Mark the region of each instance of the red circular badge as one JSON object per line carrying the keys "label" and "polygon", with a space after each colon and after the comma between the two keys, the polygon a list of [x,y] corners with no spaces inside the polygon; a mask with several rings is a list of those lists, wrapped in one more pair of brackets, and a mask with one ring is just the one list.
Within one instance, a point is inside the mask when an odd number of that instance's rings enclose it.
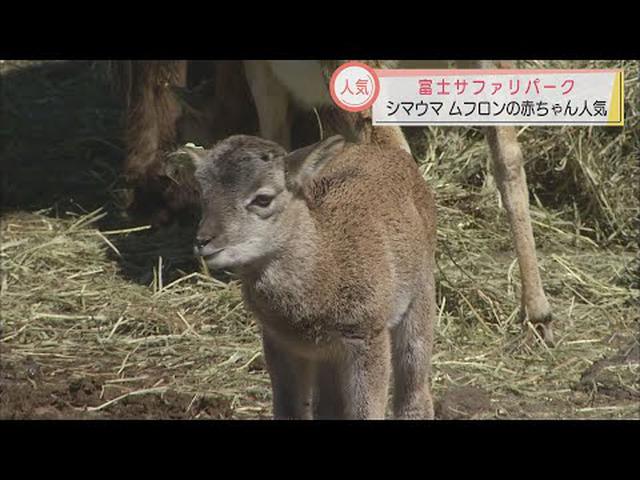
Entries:
{"label": "red circular badge", "polygon": [[330,81],[330,93],[332,98],[336,105],[345,110],[352,112],[356,112],[364,110],[370,107],[374,103],[378,96],[380,88],[379,81],[374,69],[365,64],[358,62],[347,62],[335,70]]}

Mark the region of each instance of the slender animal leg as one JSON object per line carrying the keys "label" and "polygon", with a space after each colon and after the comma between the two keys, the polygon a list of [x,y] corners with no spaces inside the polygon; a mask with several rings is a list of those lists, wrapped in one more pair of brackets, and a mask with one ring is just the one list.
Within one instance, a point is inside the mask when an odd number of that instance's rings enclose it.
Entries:
{"label": "slender animal leg", "polygon": [[489,127],[486,132],[492,155],[496,180],[509,221],[519,264],[522,285],[521,308],[521,317],[523,321],[530,321],[536,328],[549,345],[553,345],[553,334],[551,324],[552,318],[550,306],[544,292],[538,266],[529,209],[528,191],[523,163],[522,153],[513,127]]}
{"label": "slender animal leg", "polygon": [[[488,127],[485,131],[490,148],[495,179],[506,211],[519,264],[522,285],[521,306],[521,318],[526,325],[527,320],[532,323],[548,345],[553,345],[552,316],[550,306],[544,292],[537,260],[529,207],[529,196],[522,152],[514,127]],[[458,62],[462,68],[490,68],[494,66],[494,62]],[[511,68],[513,63],[506,61],[498,61],[497,66],[504,68]]]}
{"label": "slender animal leg", "polygon": [[271,378],[273,397],[273,413],[275,419],[312,419],[311,396],[312,377],[313,373],[311,361],[293,354],[285,348],[267,332],[263,332],[263,345],[266,364]]}
{"label": "slender animal leg", "polygon": [[433,419],[434,415],[433,401],[430,390],[431,355],[432,349],[432,326],[436,315],[435,300],[435,291],[433,275],[429,274],[430,280],[425,282],[424,291],[413,301],[403,319],[392,331],[392,355],[394,378],[393,403],[394,418],[402,419]]}
{"label": "slender animal leg", "polygon": [[265,138],[276,142],[289,150],[291,146],[291,121],[289,107],[290,101],[288,91],[275,77],[266,61],[252,61],[244,61],[246,77],[255,103],[259,121],[260,135]]}
{"label": "slender animal leg", "polygon": [[384,419],[387,402],[389,381],[391,368],[390,347],[390,335],[386,329],[374,338],[363,340],[347,340],[346,350],[338,363],[338,370],[340,378],[340,389],[344,403],[344,418],[351,419]]}

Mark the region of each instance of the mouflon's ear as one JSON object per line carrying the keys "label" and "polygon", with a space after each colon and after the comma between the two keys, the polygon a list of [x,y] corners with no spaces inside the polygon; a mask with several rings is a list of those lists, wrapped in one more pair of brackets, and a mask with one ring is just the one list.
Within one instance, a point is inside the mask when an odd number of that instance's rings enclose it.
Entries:
{"label": "mouflon's ear", "polygon": [[170,177],[172,177],[171,172],[187,170],[192,173],[203,164],[208,151],[202,147],[198,147],[192,144],[187,144],[176,151],[168,155],[167,161],[165,163],[165,174]]}
{"label": "mouflon's ear", "polygon": [[205,148],[188,143],[178,151],[189,156],[195,168],[198,168],[204,161],[209,151]]}
{"label": "mouflon's ear", "polygon": [[287,188],[294,193],[300,192],[307,185],[318,175],[329,161],[343,151],[345,144],[345,139],[340,135],[335,135],[317,143],[294,151],[285,157],[284,161],[286,176]]}

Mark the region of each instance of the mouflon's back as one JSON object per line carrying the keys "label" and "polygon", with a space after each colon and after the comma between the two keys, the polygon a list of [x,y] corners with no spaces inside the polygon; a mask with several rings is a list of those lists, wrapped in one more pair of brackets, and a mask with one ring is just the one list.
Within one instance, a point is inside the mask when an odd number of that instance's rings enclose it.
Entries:
{"label": "mouflon's back", "polygon": [[351,144],[330,161],[321,174],[305,192],[312,213],[320,225],[319,230],[335,255],[334,260],[343,272],[370,277],[376,275],[398,280],[403,284],[413,283],[417,272],[432,267],[435,244],[435,221],[436,214],[433,194],[420,173],[412,156],[401,149],[387,148],[369,144]]}

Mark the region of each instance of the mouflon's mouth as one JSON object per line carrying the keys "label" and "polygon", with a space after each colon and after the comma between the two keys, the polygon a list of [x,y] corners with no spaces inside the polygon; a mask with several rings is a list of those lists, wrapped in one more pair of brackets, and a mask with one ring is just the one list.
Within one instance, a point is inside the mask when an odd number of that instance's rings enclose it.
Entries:
{"label": "mouflon's mouth", "polygon": [[201,255],[203,259],[207,260],[215,256],[219,253],[224,250],[224,248],[220,248],[218,249],[205,255]]}

